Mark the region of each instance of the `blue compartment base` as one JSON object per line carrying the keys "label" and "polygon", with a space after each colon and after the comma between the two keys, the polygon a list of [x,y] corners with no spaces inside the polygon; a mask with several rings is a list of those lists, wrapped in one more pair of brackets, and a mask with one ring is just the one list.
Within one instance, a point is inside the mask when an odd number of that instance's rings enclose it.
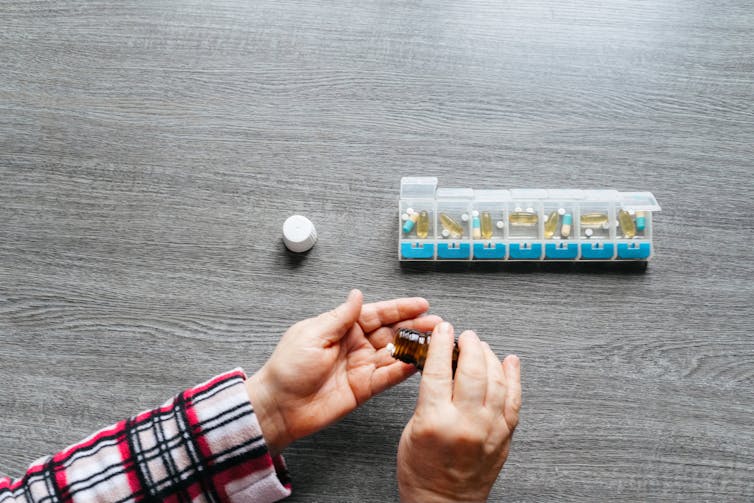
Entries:
{"label": "blue compartment base", "polygon": [[557,244],[553,243],[549,243],[545,245],[545,258],[552,260],[573,260],[577,258],[578,254],[578,245],[575,243],[567,243],[561,242]]}
{"label": "blue compartment base", "polygon": [[496,259],[500,260],[505,259],[506,253],[506,245],[502,243],[495,243],[494,246],[487,247],[484,243],[475,243],[473,249],[473,255],[474,259],[485,260],[492,260]]}
{"label": "blue compartment base", "polygon": [[547,243],[535,243],[463,242],[428,243],[408,240],[400,243],[400,255],[402,260],[510,260],[529,261],[552,260],[572,261],[579,260],[649,260],[653,247],[650,242],[607,243],[571,243],[567,242]]}
{"label": "blue compartment base", "polygon": [[440,243],[438,246],[438,259],[447,259],[458,260],[469,259],[471,254],[471,248],[469,243],[459,243],[457,247],[451,248],[449,243]]}
{"label": "blue compartment base", "polygon": [[405,259],[430,259],[434,258],[434,244],[421,243],[403,242],[401,245],[401,256]]}
{"label": "blue compartment base", "polygon": [[510,246],[510,260],[539,260],[542,255],[542,247],[541,243],[533,243],[529,245],[529,247],[524,248],[524,245],[519,243],[512,243]]}
{"label": "blue compartment base", "polygon": [[596,244],[585,243],[581,245],[581,258],[587,260],[612,260],[614,253],[614,247],[613,243],[599,243],[602,245],[600,246]]}
{"label": "blue compartment base", "polygon": [[617,250],[618,259],[631,260],[644,260],[648,259],[651,253],[651,247],[650,243],[618,243]]}

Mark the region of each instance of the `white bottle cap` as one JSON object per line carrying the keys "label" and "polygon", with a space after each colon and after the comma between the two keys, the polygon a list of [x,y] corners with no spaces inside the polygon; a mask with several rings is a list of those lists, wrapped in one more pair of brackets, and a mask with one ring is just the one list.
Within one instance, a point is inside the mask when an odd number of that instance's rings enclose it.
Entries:
{"label": "white bottle cap", "polygon": [[285,245],[290,251],[300,253],[308,251],[313,247],[317,240],[317,233],[315,227],[309,219],[301,215],[292,215],[284,222],[283,229],[283,241]]}

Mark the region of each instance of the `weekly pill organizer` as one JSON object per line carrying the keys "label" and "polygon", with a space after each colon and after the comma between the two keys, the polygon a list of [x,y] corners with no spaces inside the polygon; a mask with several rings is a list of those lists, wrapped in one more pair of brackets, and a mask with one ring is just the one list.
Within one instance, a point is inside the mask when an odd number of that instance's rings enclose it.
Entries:
{"label": "weekly pill organizer", "polygon": [[403,177],[401,181],[399,208],[399,259],[404,261],[648,261],[653,254],[652,237],[652,213],[661,209],[651,192],[622,192],[615,190],[534,189],[482,190],[467,188],[438,188],[437,177]]}

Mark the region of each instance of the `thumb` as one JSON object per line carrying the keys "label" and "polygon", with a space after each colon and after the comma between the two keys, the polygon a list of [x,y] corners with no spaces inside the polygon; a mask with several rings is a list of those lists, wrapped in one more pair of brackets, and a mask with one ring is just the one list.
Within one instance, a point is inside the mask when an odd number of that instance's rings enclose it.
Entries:
{"label": "thumb", "polygon": [[352,289],[345,302],[334,309],[318,316],[316,320],[320,327],[323,338],[330,343],[338,342],[356,322],[360,314],[363,301],[363,294],[357,289]]}

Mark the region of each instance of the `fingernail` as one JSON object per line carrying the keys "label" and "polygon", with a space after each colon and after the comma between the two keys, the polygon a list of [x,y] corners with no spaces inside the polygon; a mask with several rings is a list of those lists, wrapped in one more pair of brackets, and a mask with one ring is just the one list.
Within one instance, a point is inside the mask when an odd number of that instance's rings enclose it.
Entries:
{"label": "fingernail", "polygon": [[520,367],[520,360],[518,356],[516,355],[511,355],[511,365],[513,365],[515,367]]}
{"label": "fingernail", "polygon": [[452,326],[447,322],[442,322],[437,326],[437,330],[438,334],[444,335],[448,335],[452,333]]}
{"label": "fingernail", "polygon": [[352,289],[349,293],[348,298],[347,296],[347,301],[353,300],[355,296],[359,293],[359,290],[357,289]]}

